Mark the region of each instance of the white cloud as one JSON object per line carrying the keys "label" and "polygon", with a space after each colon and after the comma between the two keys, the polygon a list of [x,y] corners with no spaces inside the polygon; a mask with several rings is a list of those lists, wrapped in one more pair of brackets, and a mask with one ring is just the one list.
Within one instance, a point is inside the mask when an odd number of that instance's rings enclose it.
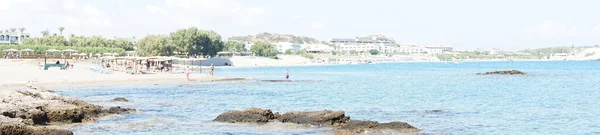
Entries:
{"label": "white cloud", "polygon": [[180,8],[189,9],[191,6],[191,1],[189,0],[165,0],[165,3],[168,7],[173,8]]}
{"label": "white cloud", "polygon": [[149,11],[147,12],[160,14],[162,15],[166,15],[167,13],[161,8],[150,4],[146,4],[146,9]]}
{"label": "white cloud", "polygon": [[98,9],[94,7],[89,4],[88,4],[84,6],[83,11],[86,16],[91,17],[96,17],[103,16],[104,14],[103,12]]}
{"label": "white cloud", "polygon": [[66,0],[63,5],[63,8],[67,10],[73,10],[75,9],[77,5],[75,0]]}
{"label": "white cloud", "polygon": [[320,22],[315,21],[311,23],[311,27],[314,29],[320,29],[325,28],[325,25],[324,24]]}
{"label": "white cloud", "polygon": [[248,26],[252,26],[256,25],[260,21],[260,17],[264,15],[266,10],[262,8],[258,7],[252,7],[246,6],[242,3],[236,0],[165,0],[166,7],[164,11],[174,15],[177,13],[178,17],[174,17],[174,20],[179,21],[179,23],[188,25],[189,24],[209,23],[214,22],[218,23],[227,22],[236,22],[242,25]]}
{"label": "white cloud", "polygon": [[542,23],[533,27],[525,29],[521,34],[521,35],[525,37],[542,38],[546,38],[569,37],[579,37],[592,36],[600,34],[600,25],[592,26],[593,27],[588,27],[577,25],[571,25],[558,22],[551,20],[547,20]]}
{"label": "white cloud", "polygon": [[7,10],[11,8],[11,0],[0,0],[0,10]]}
{"label": "white cloud", "polygon": [[111,22],[107,17],[106,13],[105,13],[97,8],[96,8],[89,4],[88,4],[83,7],[83,12],[87,21],[92,24],[93,27],[101,27],[110,26]]}

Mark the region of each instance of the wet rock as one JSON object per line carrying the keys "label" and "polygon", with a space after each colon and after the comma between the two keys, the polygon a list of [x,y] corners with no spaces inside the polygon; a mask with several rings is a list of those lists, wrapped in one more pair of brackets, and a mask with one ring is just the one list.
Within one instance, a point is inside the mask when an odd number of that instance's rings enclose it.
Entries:
{"label": "wet rock", "polygon": [[426,113],[441,113],[445,111],[442,110],[425,110]]}
{"label": "wet rock", "polygon": [[73,135],[73,132],[67,130],[59,129],[54,129],[42,127],[35,127],[20,125],[0,125],[0,134],[3,135]]}
{"label": "wet rock", "polygon": [[260,81],[267,82],[292,82],[292,80],[262,80]]}
{"label": "wet rock", "polygon": [[0,126],[4,126],[17,125],[10,127],[4,127],[1,135],[6,134],[73,134],[70,132],[62,132],[67,130],[60,130],[61,132],[57,132],[53,129],[47,129],[39,125],[46,125],[50,123],[55,124],[66,124],[93,121],[97,118],[109,114],[122,114],[135,112],[135,109],[116,107],[112,107],[104,111],[101,106],[90,104],[78,99],[63,96],[53,93],[53,91],[37,87],[30,87],[29,89],[21,91],[16,91],[0,90]]}
{"label": "wet rock", "polygon": [[265,123],[275,118],[275,117],[271,110],[269,109],[251,108],[245,109],[247,110],[241,111],[236,110],[228,111],[223,113],[218,116],[213,121],[223,122],[234,123]]}
{"label": "wet rock", "polygon": [[366,132],[373,133],[412,133],[420,132],[421,130],[416,128],[409,124],[404,122],[379,123],[375,121],[352,120],[351,120],[350,121],[335,128],[335,133],[338,134],[361,134]]}
{"label": "wet rock", "polygon": [[477,73],[477,75],[526,75],[526,73],[518,70],[507,70],[503,71],[496,71],[481,73]]}
{"label": "wet rock", "polygon": [[119,106],[115,106],[117,107],[111,107],[107,110],[103,110],[102,113],[109,114],[128,114],[136,112],[136,110],[134,109],[126,108],[122,108]]}
{"label": "wet rock", "polygon": [[113,99],[110,101],[117,102],[129,102],[129,100],[123,97],[118,97]]}
{"label": "wet rock", "polygon": [[323,111],[319,111],[297,112],[288,112],[278,117],[278,120],[284,123],[309,124],[312,125],[331,125],[342,124],[346,122],[351,118],[346,116],[345,115],[344,111],[337,111],[325,110]]}

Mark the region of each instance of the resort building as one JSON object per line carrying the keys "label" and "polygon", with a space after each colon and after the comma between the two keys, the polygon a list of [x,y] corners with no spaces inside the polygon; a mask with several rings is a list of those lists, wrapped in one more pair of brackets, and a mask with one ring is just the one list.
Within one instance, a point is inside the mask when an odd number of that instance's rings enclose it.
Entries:
{"label": "resort building", "polygon": [[330,41],[331,44],[337,44],[335,45],[344,44],[352,45],[357,44],[376,44],[389,45],[396,44],[394,43],[396,42],[385,39],[377,38],[378,37],[373,37],[370,39],[364,39],[358,38],[351,39],[337,38],[332,38]]}
{"label": "resort building", "polygon": [[301,49],[302,49],[302,45],[300,44],[293,43],[287,42],[279,42],[275,44],[278,51],[278,52],[283,53],[285,53],[288,49],[292,51],[290,52],[295,52]]}
{"label": "resort building", "polygon": [[2,31],[4,32],[0,32],[0,44],[19,44],[23,39],[28,38],[30,37],[28,33],[14,32],[10,32]]}
{"label": "resort building", "polygon": [[320,44],[304,44],[302,45],[302,49],[305,49],[307,52],[312,53],[331,53],[334,49],[334,48],[328,45]]}
{"label": "resort building", "polygon": [[441,46],[425,46],[425,48],[435,50],[441,50],[443,52],[452,52],[453,50],[453,48],[448,46],[443,46],[439,45]]}

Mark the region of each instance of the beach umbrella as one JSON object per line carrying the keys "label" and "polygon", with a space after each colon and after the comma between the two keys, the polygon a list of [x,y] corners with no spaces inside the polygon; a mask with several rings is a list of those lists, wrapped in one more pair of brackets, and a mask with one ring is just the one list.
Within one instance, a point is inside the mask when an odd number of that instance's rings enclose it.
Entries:
{"label": "beach umbrella", "polygon": [[77,50],[69,49],[65,49],[67,50],[63,50],[63,52],[79,52]]}
{"label": "beach umbrella", "polygon": [[4,50],[4,52],[17,52],[19,50],[13,49],[6,49],[8,50]]}
{"label": "beach umbrella", "polygon": [[22,52],[33,52],[34,50],[28,48],[26,49],[19,50]]}
{"label": "beach umbrella", "polygon": [[88,55],[85,53],[80,53],[79,55],[84,56]]}
{"label": "beach umbrella", "polygon": [[46,52],[60,52],[60,50],[52,49],[48,49],[50,50],[46,50]]}
{"label": "beach umbrella", "polygon": [[48,49],[50,50],[46,50],[46,54],[49,52],[54,54],[56,52],[60,52],[60,50],[52,49]]}
{"label": "beach umbrella", "polygon": [[71,55],[81,55],[78,53],[74,53]]}
{"label": "beach umbrella", "polygon": [[62,52],[68,52],[70,56],[71,55],[72,55],[73,52],[79,52],[77,50],[69,49],[64,49],[66,50],[62,50]]}

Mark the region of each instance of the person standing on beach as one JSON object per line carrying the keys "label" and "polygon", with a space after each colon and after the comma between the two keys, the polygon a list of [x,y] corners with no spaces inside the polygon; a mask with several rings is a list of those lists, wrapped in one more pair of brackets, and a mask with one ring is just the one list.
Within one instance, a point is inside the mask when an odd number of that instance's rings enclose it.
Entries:
{"label": "person standing on beach", "polygon": [[185,71],[186,77],[186,81],[190,81],[189,76],[191,74],[191,70],[189,66],[188,66]]}
{"label": "person standing on beach", "polygon": [[289,69],[286,69],[285,76],[286,79],[289,79]]}
{"label": "person standing on beach", "polygon": [[214,64],[215,63],[211,64],[210,71],[209,73],[211,76],[214,75]]}

